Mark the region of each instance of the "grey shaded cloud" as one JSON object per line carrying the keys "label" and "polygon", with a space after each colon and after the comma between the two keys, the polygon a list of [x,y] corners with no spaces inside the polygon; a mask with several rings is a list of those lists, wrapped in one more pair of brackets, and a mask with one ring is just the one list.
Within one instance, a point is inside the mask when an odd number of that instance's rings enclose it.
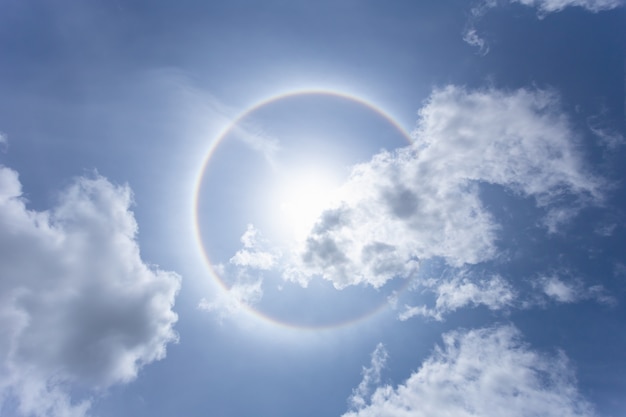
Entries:
{"label": "grey shaded cloud", "polygon": [[22,196],[17,172],[0,165],[0,320],[3,330],[0,336],[0,391],[2,396],[15,398],[18,411],[24,415],[47,416],[83,416],[90,406],[90,398],[74,399],[69,395],[74,387],[96,393],[114,384],[124,383],[135,379],[142,366],[165,357],[167,344],[178,341],[173,326],[178,316],[171,310],[180,284],[180,276],[146,264],[141,260],[136,239],[137,225],[130,209],[132,195],[129,187],[113,185],[103,177],[79,178],[60,195],[58,204],[49,211],[29,211]]}
{"label": "grey shaded cloud", "polygon": [[571,126],[568,117],[561,109],[558,95],[551,91],[528,89],[505,91],[492,89],[471,91],[455,86],[449,86],[435,91],[421,110],[413,145],[390,152],[380,152],[371,161],[356,166],[339,193],[344,198],[339,206],[324,213],[308,237],[298,265],[291,269],[289,279],[305,282],[315,276],[321,276],[340,288],[350,285],[368,284],[378,288],[394,277],[410,277],[418,270],[420,261],[441,257],[449,266],[462,267],[494,259],[498,253],[499,223],[483,205],[480,192],[481,184],[497,185],[524,199],[531,199],[546,215],[537,222],[553,232],[576,216],[579,210],[589,205],[602,205],[608,184],[587,167],[578,145],[578,135]]}

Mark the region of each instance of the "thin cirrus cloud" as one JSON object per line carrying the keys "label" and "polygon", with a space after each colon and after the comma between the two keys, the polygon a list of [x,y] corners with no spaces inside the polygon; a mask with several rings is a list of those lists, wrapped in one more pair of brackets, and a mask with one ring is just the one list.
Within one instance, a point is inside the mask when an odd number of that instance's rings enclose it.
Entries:
{"label": "thin cirrus cloud", "polygon": [[581,7],[591,12],[600,12],[600,11],[613,9],[624,5],[623,0],[511,0],[513,1],[528,6],[537,8],[540,13],[546,13],[558,12],[568,7]]}
{"label": "thin cirrus cloud", "polygon": [[487,14],[489,10],[504,4],[513,4],[517,3],[526,6],[536,8],[540,19],[551,13],[559,12],[569,7],[580,7],[588,11],[595,13],[606,10],[609,10],[624,6],[624,0],[506,0],[502,1],[494,0],[481,0],[472,7],[470,11],[470,16],[463,33],[463,40],[470,45],[478,48],[479,55],[486,55],[489,51],[489,43],[484,37],[480,35],[476,27],[477,23]]}
{"label": "thin cirrus cloud", "polygon": [[573,371],[566,356],[561,352],[549,354],[532,350],[522,340],[520,332],[510,324],[493,327],[463,331],[453,331],[443,335],[443,346],[436,348],[431,356],[425,360],[419,369],[410,375],[406,381],[396,387],[385,385],[379,386],[368,399],[357,403],[352,402],[352,409],[342,417],[420,417],[467,416],[496,417],[505,416],[518,417],[534,415],[549,417],[593,417],[595,413],[591,405],[580,394]]}
{"label": "thin cirrus cloud", "polygon": [[559,303],[572,303],[584,300],[593,300],[605,306],[613,306],[618,302],[615,298],[607,293],[606,289],[601,285],[585,286],[584,282],[580,279],[559,276],[558,274],[548,274],[537,279],[532,283],[540,289],[544,296],[553,301]]}
{"label": "thin cirrus cloud", "polygon": [[13,398],[19,412],[24,415],[45,416],[84,416],[92,404],[90,398],[73,398],[70,394],[75,388],[85,392],[98,393],[110,386],[133,380],[142,366],[165,357],[167,344],[178,341],[173,326],[178,317],[171,309],[180,285],[180,276],[147,265],[141,260],[136,240],[137,224],[129,207],[132,202],[131,190],[126,186],[115,186],[101,176],[77,179],[59,197],[58,204],[49,211],[35,211],[27,209],[16,170],[0,166],[0,227],[4,231],[0,236],[0,275],[4,277],[0,291],[0,320],[3,330],[0,337],[0,397]]}

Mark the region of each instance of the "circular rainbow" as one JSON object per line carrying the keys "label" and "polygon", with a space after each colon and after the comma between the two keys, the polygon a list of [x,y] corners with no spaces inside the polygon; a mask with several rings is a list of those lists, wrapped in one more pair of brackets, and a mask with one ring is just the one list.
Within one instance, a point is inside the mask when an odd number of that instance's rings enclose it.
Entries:
{"label": "circular rainbow", "polygon": [[[263,107],[285,99],[304,96],[327,96],[346,100],[364,107],[373,112],[386,121],[406,139],[408,143],[412,142],[410,134],[389,112],[367,100],[354,94],[334,90],[322,89],[300,89],[274,95],[256,102],[240,113],[229,122],[210,143],[200,169],[195,184],[193,196],[193,217],[195,237],[197,244],[200,249],[204,262],[210,275],[223,291],[229,292],[229,288],[213,266],[203,242],[199,221],[199,201],[205,172],[219,144],[246,118]],[[254,308],[246,303],[241,303],[242,307],[254,316],[272,324],[287,328],[298,329],[323,330],[346,326],[373,316],[382,310],[389,304],[385,301],[377,305],[372,309],[356,317],[339,321],[331,324],[315,325],[303,325],[280,320]],[[408,284],[408,279],[401,289],[405,288]]]}

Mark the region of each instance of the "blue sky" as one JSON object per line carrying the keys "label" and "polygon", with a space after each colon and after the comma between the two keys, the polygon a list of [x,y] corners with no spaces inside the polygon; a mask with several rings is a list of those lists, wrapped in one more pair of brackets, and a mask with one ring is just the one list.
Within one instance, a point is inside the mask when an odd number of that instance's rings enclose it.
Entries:
{"label": "blue sky", "polygon": [[620,0],[354,1],[213,1],[57,2],[5,0],[0,11],[0,416],[195,416],[535,416],[617,417],[625,414],[626,316],[625,192],[624,3]]}

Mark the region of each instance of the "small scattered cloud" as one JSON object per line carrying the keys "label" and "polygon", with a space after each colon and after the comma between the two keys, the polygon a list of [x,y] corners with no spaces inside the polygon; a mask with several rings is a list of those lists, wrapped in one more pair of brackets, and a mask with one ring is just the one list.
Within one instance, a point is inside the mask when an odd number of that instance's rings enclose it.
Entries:
{"label": "small scattered cloud", "polygon": [[562,230],[563,226],[571,222],[571,221],[578,213],[582,207],[573,204],[570,206],[562,206],[551,208],[543,218],[539,221],[541,225],[545,226],[550,234],[557,234]]}
{"label": "small scattered cloud", "polygon": [[477,30],[472,23],[472,25],[468,25],[463,34],[463,41],[474,47],[478,48],[478,54],[484,56],[489,52],[489,47],[487,41],[483,37],[479,35]]}
{"label": "small scattered cloud", "polygon": [[2,132],[0,132],[0,151],[5,152],[8,146],[8,138],[6,134]]}
{"label": "small scattered cloud", "polygon": [[243,244],[243,248],[236,252],[234,256],[230,259],[230,263],[239,267],[265,270],[269,270],[275,266],[281,253],[275,249],[268,248],[268,243],[260,236],[260,232],[252,224],[248,224],[246,232],[240,237]]}
{"label": "small scattered cloud", "polygon": [[622,134],[618,130],[615,126],[611,125],[608,121],[606,108],[602,108],[599,114],[591,116],[587,119],[587,124],[591,132],[595,135],[598,140],[599,144],[608,150],[609,152],[614,151],[626,144],[626,140]]}
{"label": "small scattered cloud", "polygon": [[369,367],[363,367],[362,374],[363,377],[357,388],[354,389],[352,394],[348,401],[351,407],[356,410],[364,408],[367,404],[368,398],[376,387],[381,384],[381,371],[385,368],[388,357],[388,354],[383,344],[379,343],[371,355],[371,362]]}
{"label": "small scattered cloud", "polygon": [[594,232],[599,235],[604,237],[608,237],[613,235],[614,232],[618,226],[616,223],[601,223],[594,228]]}
{"label": "small scattered cloud", "polygon": [[485,56],[489,51],[489,45],[487,41],[478,31],[476,27],[477,23],[486,15],[488,11],[498,5],[498,0],[482,0],[474,4],[475,5],[470,9],[470,13],[463,32],[463,40],[470,45],[478,48],[478,54]]}
{"label": "small scattered cloud", "polygon": [[534,281],[534,285],[540,289],[545,296],[554,301],[560,303],[570,303],[579,302],[585,300],[594,300],[603,305],[612,306],[617,303],[616,298],[610,295],[602,285],[585,286],[581,279],[570,278],[566,279],[555,274],[541,277]]}
{"label": "small scattered cloud", "polygon": [[590,403],[581,396],[569,361],[563,353],[549,354],[534,351],[523,341],[519,330],[512,326],[500,326],[466,331],[456,331],[443,334],[443,347],[437,347],[432,355],[406,381],[395,388],[389,385],[379,386],[370,397],[365,406],[345,413],[342,417],[378,417],[407,416],[420,417],[467,416],[498,417],[503,416],[518,417],[534,415],[549,417],[592,417],[596,415]]}
{"label": "small scattered cloud", "polygon": [[214,299],[210,301],[203,297],[197,306],[201,310],[216,313],[219,321],[236,316],[247,306],[251,306],[260,301],[263,295],[262,282],[262,278],[251,282],[239,282],[233,285],[226,291],[220,292]]}
{"label": "small scattered cloud", "polygon": [[463,40],[470,45],[478,48],[478,55],[486,55],[489,51],[489,43],[476,27],[479,23],[491,9],[515,3],[530,7],[537,9],[538,17],[541,19],[551,13],[559,12],[569,7],[580,7],[590,12],[595,13],[624,6],[624,0],[480,0],[470,9],[470,13],[463,32]]}
{"label": "small scattered cloud", "polygon": [[180,284],[180,277],[175,273],[163,271],[142,261],[136,239],[137,225],[130,209],[132,195],[129,187],[113,185],[103,177],[78,178],[59,196],[58,204],[49,211],[28,210],[24,201],[17,172],[0,165],[0,277],[0,322],[3,330],[0,335],[0,396],[14,399],[19,414],[33,416],[84,416],[91,405],[90,398],[74,398],[70,393],[75,391],[97,393],[112,385],[134,380],[142,366],[165,357],[167,344],[178,341],[173,327],[178,315],[171,310]]}
{"label": "small scattered cloud", "polygon": [[511,0],[511,2],[516,3],[535,8],[539,11],[541,17],[550,13],[559,12],[569,7],[580,7],[594,13],[607,10],[615,9],[624,5],[624,0]]}
{"label": "small scattered cloud", "polygon": [[430,308],[424,305],[416,306],[407,306],[398,316],[401,322],[415,316],[422,316],[442,321],[445,315],[456,310],[470,306],[474,307],[482,305],[492,310],[501,310],[512,306],[516,298],[516,293],[510,284],[498,275],[485,279],[471,279],[467,273],[459,273],[459,275],[449,280],[432,279],[424,281],[421,286],[436,294],[435,306]]}

